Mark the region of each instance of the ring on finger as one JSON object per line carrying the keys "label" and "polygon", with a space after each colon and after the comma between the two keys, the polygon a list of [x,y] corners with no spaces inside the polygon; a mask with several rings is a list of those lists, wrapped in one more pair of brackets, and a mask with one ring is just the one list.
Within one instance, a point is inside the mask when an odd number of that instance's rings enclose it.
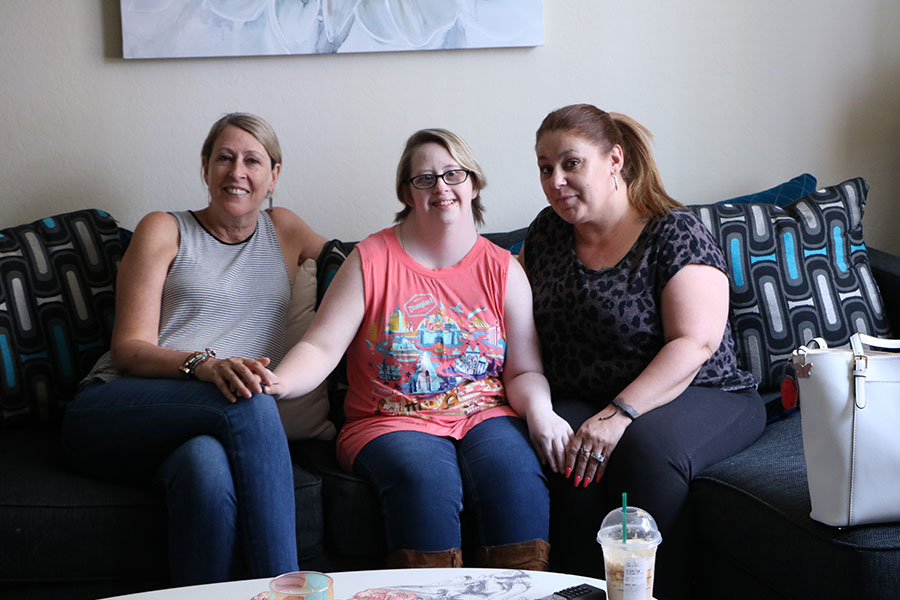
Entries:
{"label": "ring on finger", "polygon": [[579,453],[586,456],[591,454],[590,450],[586,449],[585,447],[581,447],[579,451]]}
{"label": "ring on finger", "polygon": [[606,458],[602,453],[598,452],[591,452],[590,454],[590,458],[596,461],[601,464],[605,462]]}

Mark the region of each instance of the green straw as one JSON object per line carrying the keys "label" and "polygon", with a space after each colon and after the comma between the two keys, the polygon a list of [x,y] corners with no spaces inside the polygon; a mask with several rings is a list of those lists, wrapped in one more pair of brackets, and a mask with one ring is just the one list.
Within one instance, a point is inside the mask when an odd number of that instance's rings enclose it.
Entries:
{"label": "green straw", "polygon": [[623,491],[622,496],[622,537],[623,543],[627,543],[627,529],[626,525],[627,515],[627,493]]}

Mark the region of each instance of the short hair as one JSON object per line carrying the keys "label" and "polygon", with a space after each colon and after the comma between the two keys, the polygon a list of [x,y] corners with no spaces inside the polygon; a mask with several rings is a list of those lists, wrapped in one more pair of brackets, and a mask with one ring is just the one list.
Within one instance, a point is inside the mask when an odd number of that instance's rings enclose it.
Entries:
{"label": "short hair", "polygon": [[271,166],[274,170],[275,165],[282,162],[282,155],[278,138],[270,124],[260,117],[247,113],[235,112],[224,115],[213,124],[203,144],[201,151],[201,157],[209,162],[215,141],[228,126],[232,125],[241,129],[254,136],[263,146],[271,160]]}
{"label": "short hair", "polygon": [[405,206],[402,210],[396,213],[394,222],[403,222],[412,210],[411,204],[412,200],[408,182],[411,177],[412,161],[415,152],[422,146],[429,143],[435,143],[443,147],[461,167],[472,172],[473,185],[478,193],[472,201],[472,211],[474,219],[477,225],[483,225],[485,211],[480,194],[487,184],[484,174],[472,150],[464,140],[448,130],[437,128],[418,130],[407,140],[405,148],[398,164],[396,178],[396,193],[399,200]]}
{"label": "short hair", "polygon": [[599,147],[603,154],[609,153],[616,144],[622,148],[624,157],[621,175],[627,184],[629,201],[642,216],[661,216],[684,206],[666,192],[650,146],[652,135],[648,128],[632,118],[620,113],[608,113],[590,104],[574,104],[556,110],[547,115],[536,132],[536,144],[545,133],[556,131],[568,131],[580,136]]}

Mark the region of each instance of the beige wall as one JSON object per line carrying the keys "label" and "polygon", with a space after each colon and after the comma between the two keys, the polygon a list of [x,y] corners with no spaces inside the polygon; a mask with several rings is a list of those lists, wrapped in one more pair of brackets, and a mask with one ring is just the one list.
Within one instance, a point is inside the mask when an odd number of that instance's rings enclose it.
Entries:
{"label": "beige wall", "polygon": [[872,186],[864,222],[869,244],[900,253],[900,210],[894,196],[900,184],[900,7],[898,0],[631,0],[544,0],[545,45],[539,48],[250,58],[123,61],[119,2],[112,0],[4,0],[0,30],[0,109],[3,115],[0,160],[2,226],[7,226],[86,206],[104,207],[130,228],[148,211],[201,207],[207,199],[199,177],[199,149],[209,125],[224,112],[247,109],[270,120],[281,137],[285,161],[276,201],[297,211],[325,236],[355,239],[388,224],[399,205],[391,193],[394,168],[405,138],[418,127],[441,126],[456,130],[472,144],[488,175],[486,231],[525,226],[544,204],[532,150],[534,130],[548,110],[581,100],[637,117],[655,132],[657,157],[670,193],[686,203],[710,202],[768,187],[802,172],[813,172],[821,184],[833,184],[854,176],[865,176]]}

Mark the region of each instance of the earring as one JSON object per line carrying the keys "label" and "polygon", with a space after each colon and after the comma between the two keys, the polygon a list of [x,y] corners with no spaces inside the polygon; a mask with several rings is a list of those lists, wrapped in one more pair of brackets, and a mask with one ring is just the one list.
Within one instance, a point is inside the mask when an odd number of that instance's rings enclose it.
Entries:
{"label": "earring", "polygon": [[618,191],[618,184],[617,175],[614,173],[613,175],[615,187],[615,190]]}
{"label": "earring", "polygon": [[267,196],[268,200],[268,210],[271,211],[273,207],[273,194],[271,193]]}

